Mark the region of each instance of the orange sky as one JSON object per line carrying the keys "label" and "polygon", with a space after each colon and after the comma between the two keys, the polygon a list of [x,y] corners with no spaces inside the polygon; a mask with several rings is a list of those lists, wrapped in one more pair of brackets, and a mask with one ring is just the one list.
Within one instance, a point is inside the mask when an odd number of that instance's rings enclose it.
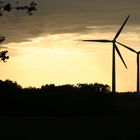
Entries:
{"label": "orange sky", "polygon": [[[9,52],[10,58],[7,63],[0,63],[1,67],[1,79],[10,79],[16,81],[24,87],[33,86],[39,87],[44,84],[48,84],[52,83],[57,85],[66,84],[89,83],[93,83],[97,82],[105,84],[109,84],[111,87],[111,82],[112,70],[111,72],[112,64],[112,44],[88,43],[78,41],[78,39],[90,39],[97,38],[101,38],[106,37],[104,38],[110,39],[114,37],[114,33],[98,33],[93,34],[72,34],[67,34],[45,35],[41,37],[35,38],[28,42],[14,43],[10,43],[4,46],[10,47]],[[117,91],[134,91],[136,87],[136,55],[129,51],[118,45],[124,59],[128,67],[128,71],[124,66],[119,58],[116,54],[116,63]],[[126,44],[131,46],[136,39],[136,34],[131,32],[132,33],[128,33],[122,34],[118,40]],[[133,48],[137,49],[138,45],[137,43]]]}

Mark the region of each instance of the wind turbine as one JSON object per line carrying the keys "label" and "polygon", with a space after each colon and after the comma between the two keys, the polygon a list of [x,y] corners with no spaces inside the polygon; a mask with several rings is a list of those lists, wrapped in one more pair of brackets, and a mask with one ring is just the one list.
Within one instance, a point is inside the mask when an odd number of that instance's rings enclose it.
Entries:
{"label": "wind turbine", "polygon": [[122,30],[124,27],[126,23],[130,16],[129,14],[128,16],[118,31],[115,36],[113,40],[108,40],[104,39],[98,40],[83,40],[81,41],[91,42],[95,42],[108,43],[112,43],[113,45],[113,47],[112,52],[113,50],[112,55],[112,93],[115,93],[116,91],[116,79],[115,64],[115,52],[116,50],[125,67],[127,68],[127,67],[119,50],[116,44],[116,40],[122,31]]}
{"label": "wind turbine", "polygon": [[138,52],[131,48],[119,42],[117,42],[117,43],[126,48],[135,53],[136,53],[137,57],[137,93],[140,93],[139,87],[140,89],[139,85],[140,81],[139,80],[140,73],[139,72],[139,63],[140,65],[139,61],[139,57],[140,51],[138,51]]}

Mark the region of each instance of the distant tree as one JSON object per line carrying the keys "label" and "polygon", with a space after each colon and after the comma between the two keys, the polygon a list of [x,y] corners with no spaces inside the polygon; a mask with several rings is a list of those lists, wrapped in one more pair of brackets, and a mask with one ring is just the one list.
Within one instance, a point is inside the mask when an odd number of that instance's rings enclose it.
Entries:
{"label": "distant tree", "polygon": [[10,87],[23,88],[19,85],[18,84],[18,83],[14,81],[12,81],[8,79],[4,81],[5,85],[9,86]]}
{"label": "distant tree", "polygon": [[[37,10],[36,6],[38,5],[33,1],[28,5],[20,6],[19,7],[19,3],[17,0],[16,5],[17,6],[13,6],[13,4],[9,2],[0,1],[0,16],[3,16],[4,12],[11,12],[13,10],[18,10],[16,11],[22,10],[26,11],[26,13],[30,16],[34,13],[32,12]],[[1,61],[6,62],[6,59],[10,59],[8,58],[10,57],[5,55],[9,52],[6,50],[5,51],[1,51],[0,54],[0,60],[3,60]],[[4,41],[5,39],[5,37],[4,36],[0,36],[0,43]]]}
{"label": "distant tree", "polygon": [[109,85],[105,84],[102,89],[103,92],[106,93],[110,93],[111,91],[111,89]]}
{"label": "distant tree", "polygon": [[31,87],[25,88],[24,87],[23,92],[26,94],[24,95],[33,96],[39,95],[40,91],[40,89],[35,87],[29,86]]}
{"label": "distant tree", "polygon": [[0,80],[0,95],[4,95],[8,96],[6,95],[10,96],[8,95],[12,96],[19,95],[21,93],[22,89],[22,87],[21,86],[17,84],[18,83],[10,80],[6,80],[4,81]]}
{"label": "distant tree", "polygon": [[105,84],[104,86],[104,84],[96,83],[94,84],[77,84],[78,88],[85,91],[89,92],[93,91],[91,92],[98,93],[109,93],[110,91],[110,86]]}
{"label": "distant tree", "polygon": [[103,84],[95,83],[94,85],[94,89],[96,92],[105,93],[109,93],[110,91],[110,86],[106,84],[105,85]]}

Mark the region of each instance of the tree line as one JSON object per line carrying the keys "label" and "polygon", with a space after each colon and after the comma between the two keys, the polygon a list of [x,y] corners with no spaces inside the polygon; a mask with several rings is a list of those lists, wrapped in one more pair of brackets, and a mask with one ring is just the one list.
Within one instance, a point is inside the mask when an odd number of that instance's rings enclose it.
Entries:
{"label": "tree line", "polygon": [[114,103],[114,97],[111,93],[110,91],[110,87],[107,85],[102,84],[98,83],[92,84],[85,84],[69,85],[71,84],[57,86],[53,84],[49,84],[44,85],[39,88],[33,87],[24,88],[21,86],[16,82],[10,80],[6,80],[4,81],[0,80],[0,104],[1,108],[0,115],[14,115],[30,116],[41,115],[54,116],[62,116],[83,115],[103,115],[110,114],[112,115],[120,113],[116,110]]}
{"label": "tree line", "polygon": [[56,94],[64,94],[62,93],[68,94],[79,93],[77,92],[86,93],[92,93],[90,94],[97,93],[110,93],[110,86],[106,84],[105,85],[103,84],[98,83],[92,84],[85,84],[69,85],[71,84],[61,85],[57,86],[53,84],[48,84],[44,85],[39,88],[33,87],[24,88],[16,82],[10,80],[6,80],[4,81],[0,80],[0,94],[3,95],[12,95],[10,96],[17,95],[28,95],[35,96],[39,95]]}

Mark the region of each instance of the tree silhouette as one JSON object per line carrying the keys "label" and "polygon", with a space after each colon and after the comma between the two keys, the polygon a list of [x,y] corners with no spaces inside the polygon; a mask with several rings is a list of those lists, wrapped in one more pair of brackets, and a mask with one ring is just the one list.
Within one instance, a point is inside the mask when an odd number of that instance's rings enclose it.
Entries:
{"label": "tree silhouette", "polygon": [[[17,6],[13,6],[13,4],[9,2],[0,1],[0,16],[3,16],[4,12],[11,12],[13,10],[18,10],[16,11],[22,10],[26,11],[26,12],[29,16],[33,15],[33,11],[36,11],[37,9],[36,7],[37,5],[38,4],[33,1],[28,5],[19,6],[19,2],[17,0],[16,5]],[[8,58],[10,57],[5,55],[9,52],[6,50],[5,51],[1,51],[0,54],[0,60],[3,60],[1,61],[6,62],[6,59],[10,59]],[[2,43],[5,39],[4,35],[3,37],[2,35],[0,38],[0,43]]]}
{"label": "tree silhouette", "polygon": [[6,55],[8,51],[7,50],[5,51],[1,51],[0,54],[0,58],[3,62],[7,62],[6,59],[9,59],[9,56],[6,56]]}
{"label": "tree silhouette", "polygon": [[16,5],[17,6],[13,6],[12,3],[8,2],[0,1],[0,16],[2,16],[4,12],[9,12],[13,10],[22,10],[26,11],[27,14],[32,15],[33,13],[32,12],[37,10],[36,5],[37,7],[37,2],[36,4],[33,0],[29,5],[30,6],[25,5],[23,6],[19,6],[19,2],[17,0]]}
{"label": "tree silhouette", "polygon": [[[40,88],[33,87],[23,88],[19,84],[15,82],[10,80],[6,80],[4,81],[0,80],[0,94],[4,92],[4,93],[8,91],[9,92],[16,93],[20,94],[21,90],[25,95],[29,94],[28,95],[34,96],[39,95],[48,96],[50,95],[55,97],[62,96],[71,96],[75,97],[77,95],[82,95],[82,94],[87,96],[91,95],[97,95],[97,93],[102,95],[102,93],[106,94],[112,92],[108,89],[110,89],[110,86],[105,84],[106,85],[98,83],[92,84],[83,84],[71,85],[70,84],[62,85],[57,86],[53,84],[47,85],[49,84],[44,85]],[[21,89],[20,93],[18,90],[18,89]]]}
{"label": "tree silhouette", "polygon": [[110,86],[106,84],[104,85],[105,84],[96,83],[94,84],[77,84],[78,88],[82,90],[83,91],[93,92],[94,90],[94,93],[110,93],[111,92],[110,87]]}

